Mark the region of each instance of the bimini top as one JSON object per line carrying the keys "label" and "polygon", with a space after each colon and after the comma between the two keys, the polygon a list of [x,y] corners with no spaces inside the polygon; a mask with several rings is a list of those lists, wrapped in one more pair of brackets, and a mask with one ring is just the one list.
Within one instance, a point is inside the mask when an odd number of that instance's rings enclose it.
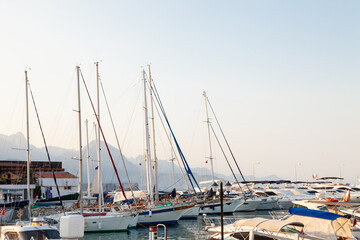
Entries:
{"label": "bimini top", "polygon": [[242,219],[237,221],[232,225],[235,227],[243,227],[258,228],[267,230],[275,232],[281,232],[281,230],[285,227],[289,225],[295,226],[304,227],[304,224],[298,221],[269,219],[258,217],[259,218],[246,219]]}
{"label": "bimini top", "polygon": [[290,208],[289,210],[290,214],[302,216],[312,217],[317,218],[329,220],[333,220],[332,221],[340,217],[349,218],[352,216],[348,215],[341,215],[329,212],[322,211],[318,210],[307,209],[301,208]]}

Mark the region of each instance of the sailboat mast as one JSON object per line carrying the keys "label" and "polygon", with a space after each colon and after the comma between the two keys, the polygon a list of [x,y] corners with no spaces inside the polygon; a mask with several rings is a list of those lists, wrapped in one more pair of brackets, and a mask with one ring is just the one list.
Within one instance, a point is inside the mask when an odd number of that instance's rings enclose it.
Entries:
{"label": "sailboat mast", "polygon": [[149,80],[150,88],[150,94],[151,110],[152,118],[151,116],[152,123],[153,141],[153,145],[154,163],[154,178],[155,184],[154,182],[155,188],[155,201],[157,201],[159,200],[158,183],[158,169],[156,153],[156,143],[155,136],[154,117],[153,105],[152,88],[152,80],[151,76],[150,65],[148,65]]}
{"label": "sailboat mast", "polygon": [[90,194],[90,163],[89,146],[88,129],[88,120],[87,118],[85,122],[86,126],[86,130],[87,144],[87,149],[86,147],[87,153],[87,183],[88,181],[87,188],[87,194],[89,198]]}
{"label": "sailboat mast", "polygon": [[144,108],[145,128],[145,142],[146,140],[145,149],[145,156],[146,166],[147,184],[147,188],[151,203],[152,201],[153,203],[153,194],[152,183],[151,164],[151,160],[150,145],[150,141],[148,117],[147,99],[146,94],[146,83],[145,72],[143,69],[143,78],[144,98]]}
{"label": "sailboat mast", "polygon": [[82,187],[82,144],[81,125],[81,113],[80,94],[80,67],[78,66],[76,67],[77,71],[77,81],[78,99],[78,116],[79,134],[79,177],[79,197],[80,213],[82,216],[83,212],[83,206]]}
{"label": "sailboat mast", "polygon": [[210,127],[210,123],[208,115],[207,102],[207,98],[206,93],[207,92],[203,91],[203,94],[205,102],[206,118],[208,134],[208,138],[209,146],[210,155],[209,157],[211,166],[212,176],[212,180],[214,183],[214,175],[213,164],[212,149],[211,142]]}
{"label": "sailboat mast", "polygon": [[[97,172],[98,176],[98,183],[99,193],[98,202],[99,212],[103,211],[102,210],[102,196],[101,173],[101,147],[100,145],[101,143],[100,128],[98,128],[97,134],[98,136],[98,140],[97,138],[98,144],[97,142],[98,166]],[[97,90],[97,112],[98,120],[100,123],[100,109],[99,90],[99,79],[98,62],[95,62],[96,68],[96,72]]]}
{"label": "sailboat mast", "polygon": [[26,149],[27,153],[27,198],[29,202],[28,208],[29,220],[31,223],[31,204],[30,185],[30,149],[29,130],[29,117],[28,98],[28,80],[27,71],[25,71],[25,81],[26,99],[26,118],[27,128],[26,126],[27,145]]}

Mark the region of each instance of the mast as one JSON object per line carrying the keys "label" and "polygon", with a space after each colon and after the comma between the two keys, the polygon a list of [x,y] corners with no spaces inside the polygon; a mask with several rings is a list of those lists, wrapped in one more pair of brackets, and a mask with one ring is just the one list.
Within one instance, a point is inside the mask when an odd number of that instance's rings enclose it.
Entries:
{"label": "mast", "polygon": [[212,148],[211,144],[210,127],[210,123],[208,115],[207,102],[207,98],[206,93],[207,92],[203,91],[203,94],[205,102],[206,118],[208,134],[209,149],[210,155],[209,157],[211,166],[212,176],[212,180],[214,183],[214,174],[213,165]]}
{"label": "mast", "polygon": [[[97,135],[98,136],[97,140],[97,144],[98,166],[97,172],[98,176],[98,185],[99,191],[98,204],[99,212],[103,211],[102,210],[102,193],[101,188],[102,190],[101,183],[101,144],[100,128],[98,128]],[[100,123],[100,109],[99,90],[99,77],[98,66],[98,62],[95,62],[96,68],[96,72],[97,90],[97,112],[98,120]]]}
{"label": "mast", "polygon": [[152,88],[152,80],[151,76],[150,65],[148,65],[149,80],[150,88],[150,96],[151,108],[151,112],[152,118],[151,116],[152,123],[153,141],[153,145],[154,163],[154,178],[155,184],[154,182],[155,188],[155,201],[157,201],[159,200],[158,183],[158,169],[156,153],[156,143],[155,136],[154,117],[153,105]]}
{"label": "mast", "polygon": [[[171,149],[171,156],[170,160],[172,163],[172,175],[173,185],[175,188],[175,178],[174,163],[175,159],[172,147]],[[169,137],[170,143],[171,145],[171,132],[169,132]],[[185,180],[186,182],[186,179]]]}
{"label": "mast", "polygon": [[144,101],[144,108],[145,128],[145,138],[146,142],[145,147],[145,156],[146,166],[147,184],[147,188],[151,203],[153,203],[153,196],[152,181],[151,166],[151,162],[150,143],[149,127],[148,118],[148,110],[147,106],[146,87],[146,83],[145,72],[143,69],[143,73]]}
{"label": "mast", "polygon": [[27,153],[27,198],[29,202],[28,208],[29,220],[31,224],[31,206],[30,208],[32,201],[31,202],[30,187],[30,149],[29,130],[29,117],[28,98],[28,79],[27,72],[25,69],[25,81],[26,99],[26,124],[27,122],[26,133],[27,145],[26,149]]}
{"label": "mast", "polygon": [[81,125],[81,113],[80,94],[80,67],[78,66],[76,67],[77,71],[77,81],[78,99],[78,116],[79,134],[79,177],[79,197],[80,213],[82,216],[83,212],[83,208],[82,185],[82,144]]}
{"label": "mast", "polygon": [[87,150],[86,148],[87,152],[87,180],[88,184],[87,189],[87,195],[90,196],[90,161],[89,150],[89,146],[88,129],[88,120],[87,118],[85,122],[86,126],[86,130],[87,144]]}

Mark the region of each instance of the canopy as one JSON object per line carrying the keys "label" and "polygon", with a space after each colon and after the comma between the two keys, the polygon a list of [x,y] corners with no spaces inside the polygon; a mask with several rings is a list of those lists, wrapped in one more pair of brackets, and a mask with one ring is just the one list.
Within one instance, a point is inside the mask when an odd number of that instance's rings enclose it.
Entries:
{"label": "canopy", "polygon": [[333,206],[346,207],[360,207],[360,203],[350,202],[328,202],[324,200],[309,200],[308,202],[312,203],[321,204],[329,206]]}
{"label": "canopy", "polygon": [[269,219],[258,217],[254,218],[246,219],[237,220],[239,221],[234,222],[234,226],[237,227],[245,226],[252,227],[257,227],[260,223],[271,220]]}
{"label": "canopy", "polygon": [[290,225],[301,227],[304,227],[304,224],[300,222],[296,221],[280,220],[271,219],[271,220],[260,223],[258,226],[260,228],[268,230],[275,232],[280,232],[283,227]]}
{"label": "canopy", "polygon": [[[138,198],[142,198],[146,199],[147,198],[147,194],[143,191],[133,191],[134,197],[138,199]],[[122,193],[123,192],[116,192],[114,198],[114,202],[124,201],[125,199]],[[133,198],[131,192],[132,191],[125,191],[125,192],[127,199],[131,199]]]}
{"label": "canopy", "polygon": [[295,215],[310,217],[318,218],[328,220],[332,220],[332,221],[340,217],[347,217],[345,216],[329,212],[327,212],[316,210],[300,208],[290,208],[289,210],[290,214]]}
{"label": "canopy", "polygon": [[279,220],[269,219],[257,217],[257,218],[239,220],[234,223],[234,227],[239,227],[244,226],[248,227],[265,229],[271,231],[276,232],[280,232],[282,228],[288,225],[292,225],[302,227],[304,227],[303,223],[297,221]]}

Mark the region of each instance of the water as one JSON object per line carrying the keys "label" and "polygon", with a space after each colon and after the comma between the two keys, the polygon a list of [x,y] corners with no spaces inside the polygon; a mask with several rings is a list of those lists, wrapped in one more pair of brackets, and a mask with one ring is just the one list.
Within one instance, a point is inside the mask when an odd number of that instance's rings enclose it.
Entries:
{"label": "water", "polygon": [[[201,215],[197,220],[180,220],[179,223],[173,226],[168,226],[168,240],[181,240],[188,239],[201,240],[205,240],[209,236],[208,232],[204,230],[205,224]],[[149,239],[149,232],[148,228],[140,227],[131,229],[126,232],[100,233],[85,234],[83,240],[120,240],[144,240]],[[256,211],[258,212],[242,213],[235,213],[231,215],[224,216],[226,217],[242,219],[243,218],[251,218],[256,216],[260,217],[270,218],[270,214],[266,211]],[[162,227],[159,231],[159,237],[163,236]]]}

